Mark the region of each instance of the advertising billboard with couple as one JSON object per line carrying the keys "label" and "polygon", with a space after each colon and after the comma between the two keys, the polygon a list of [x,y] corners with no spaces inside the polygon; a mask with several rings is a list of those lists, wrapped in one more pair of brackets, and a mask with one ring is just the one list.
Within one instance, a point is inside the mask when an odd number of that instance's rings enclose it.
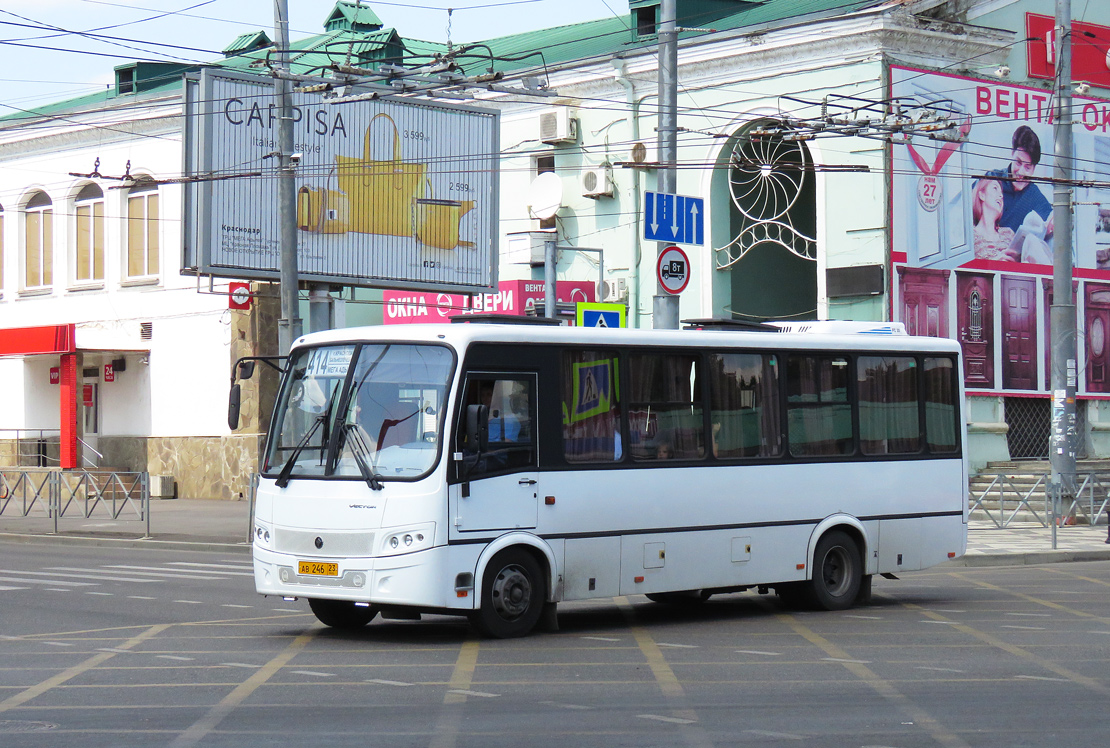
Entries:
{"label": "advertising billboard with couple", "polygon": [[[894,285],[894,320],[904,322],[911,333],[956,338],[964,344],[966,386],[990,390],[1042,392],[1048,388],[1048,310],[1052,297],[1052,263],[1055,226],[1052,209],[1053,121],[1051,92],[1045,89],[894,66],[890,68],[892,98],[905,108],[929,106],[949,128],[935,130],[932,138],[919,132],[893,143],[891,166]],[[1072,167],[1075,180],[1073,254],[1081,343],[1081,392],[1110,392],[1104,373],[1110,369],[1110,346],[1102,345],[1110,318],[1110,191],[1100,186],[1110,180],[1110,102],[1079,97],[1074,100],[1075,123]]]}

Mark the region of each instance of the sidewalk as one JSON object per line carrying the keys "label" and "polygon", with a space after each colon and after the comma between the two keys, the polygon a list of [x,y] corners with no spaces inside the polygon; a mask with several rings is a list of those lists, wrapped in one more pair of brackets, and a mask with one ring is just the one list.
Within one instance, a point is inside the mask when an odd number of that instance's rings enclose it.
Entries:
{"label": "sidewalk", "polygon": [[[59,534],[53,534],[53,520],[39,513],[27,518],[8,513],[19,509],[11,504],[0,518],[0,542],[61,542],[188,550],[213,550],[248,553],[249,502],[185,499],[151,501],[151,538],[144,539],[145,524],[127,509],[118,521],[111,521],[102,509],[90,519],[64,517],[59,520]],[[1057,529],[1056,550],[1052,546],[1052,529],[1033,524],[1015,524],[1005,529],[996,528],[990,521],[972,521],[969,526],[967,555],[948,563],[957,566],[1023,565],[1071,561],[1110,560],[1106,526],[1066,526]]]}

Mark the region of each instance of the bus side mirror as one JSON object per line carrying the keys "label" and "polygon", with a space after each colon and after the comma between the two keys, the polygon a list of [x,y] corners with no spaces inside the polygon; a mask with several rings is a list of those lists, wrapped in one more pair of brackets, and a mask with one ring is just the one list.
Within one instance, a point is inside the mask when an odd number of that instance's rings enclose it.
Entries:
{"label": "bus side mirror", "polygon": [[238,430],[240,418],[241,393],[240,384],[234,384],[231,388],[229,397],[228,416],[228,424],[231,430]]}
{"label": "bus side mirror", "polygon": [[488,450],[488,406],[481,404],[472,404],[467,407],[467,450],[476,453],[481,453]]}
{"label": "bus side mirror", "polygon": [[239,379],[248,379],[252,378],[255,370],[255,361],[239,361],[238,374]]}

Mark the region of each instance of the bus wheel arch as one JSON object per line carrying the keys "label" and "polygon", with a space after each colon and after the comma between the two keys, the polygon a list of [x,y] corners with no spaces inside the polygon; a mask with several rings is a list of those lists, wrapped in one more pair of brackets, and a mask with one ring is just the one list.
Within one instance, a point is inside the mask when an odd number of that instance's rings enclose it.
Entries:
{"label": "bus wheel arch", "polygon": [[866,604],[870,600],[871,578],[866,572],[867,536],[863,526],[853,517],[843,515],[828,518],[817,526],[812,534],[807,554],[807,577],[805,581],[776,586],[776,592],[788,605],[806,608],[817,608],[829,610],[844,610],[858,603]]}
{"label": "bus wheel arch", "polygon": [[528,634],[539,622],[544,612],[551,585],[542,554],[534,546],[515,544],[497,551],[489,558],[478,578],[476,601],[476,608],[470,616],[471,623],[482,635],[495,638],[514,638]]}

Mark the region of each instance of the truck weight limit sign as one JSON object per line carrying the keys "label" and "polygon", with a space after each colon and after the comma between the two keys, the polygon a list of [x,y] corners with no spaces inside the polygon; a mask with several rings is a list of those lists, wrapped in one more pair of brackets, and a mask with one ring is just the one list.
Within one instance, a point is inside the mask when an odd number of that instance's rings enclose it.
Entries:
{"label": "truck weight limit sign", "polygon": [[680,294],[688,284],[690,269],[688,257],[683,250],[676,246],[668,246],[659,253],[657,264],[657,275],[659,284],[668,294]]}

